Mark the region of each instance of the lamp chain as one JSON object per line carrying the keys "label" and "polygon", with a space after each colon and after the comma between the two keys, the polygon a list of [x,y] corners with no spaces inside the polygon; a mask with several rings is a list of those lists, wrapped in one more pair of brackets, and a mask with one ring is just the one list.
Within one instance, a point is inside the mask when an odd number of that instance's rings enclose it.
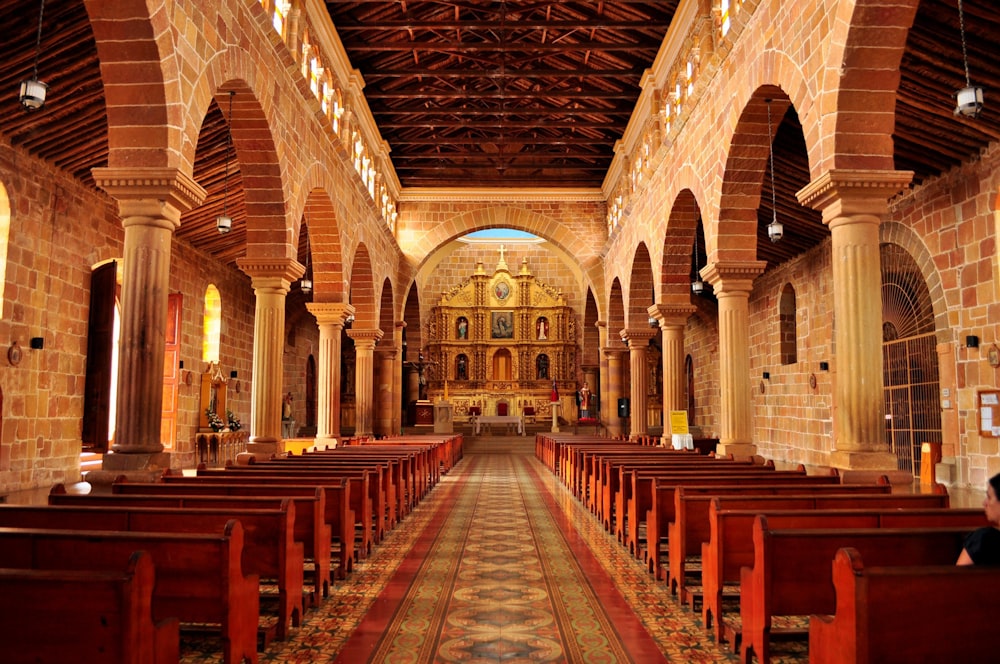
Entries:
{"label": "lamp chain", "polygon": [[966,40],[963,5],[962,0],[958,0],[957,4],[958,6],[960,29],[964,71],[966,80],[966,86],[971,88],[971,81],[969,71]]}
{"label": "lamp chain", "polygon": [[33,77],[36,81],[38,77],[38,65],[40,54],[40,47],[42,32],[42,28],[45,0],[41,0],[37,31],[36,40],[36,49],[33,67]]}
{"label": "lamp chain", "polygon": [[771,98],[766,100],[767,108],[768,131],[769,147],[769,164],[771,180],[771,193],[772,203],[773,221],[777,221],[775,186],[774,155],[774,149],[772,133],[771,106]]}
{"label": "lamp chain", "polygon": [[223,216],[228,215],[228,188],[230,164],[230,157],[232,137],[233,99],[235,91],[229,91],[229,119],[227,131],[227,137],[225,163],[224,188],[224,205]]}

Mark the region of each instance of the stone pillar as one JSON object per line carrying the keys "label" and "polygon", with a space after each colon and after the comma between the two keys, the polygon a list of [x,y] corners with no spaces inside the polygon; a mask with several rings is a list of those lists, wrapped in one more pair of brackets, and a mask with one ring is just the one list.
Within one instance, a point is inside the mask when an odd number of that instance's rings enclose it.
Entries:
{"label": "stone pillar", "polygon": [[392,421],[392,416],[394,409],[394,372],[397,349],[391,345],[383,345],[383,343],[391,344],[394,339],[390,337],[381,339],[375,350],[375,356],[377,360],[375,399],[376,400],[374,433],[379,436],[385,437],[393,434]]}
{"label": "stone pillar", "polygon": [[708,266],[702,270],[703,277],[712,284],[718,301],[720,348],[719,358],[720,374],[721,435],[717,450],[719,454],[732,454],[736,457],[749,457],[757,452],[752,440],[752,407],[750,397],[751,386],[749,372],[749,318],[748,301],[754,278],[763,272],[767,263],[754,261],[717,263]]}
{"label": "stone pillar", "polygon": [[306,304],[307,309],[315,316],[319,330],[318,375],[317,431],[315,442],[320,448],[328,446],[336,446],[341,435],[341,395],[340,391],[341,371],[341,334],[346,320],[356,312],[351,304],[319,302],[311,302]]}
{"label": "stone pillar", "polygon": [[620,333],[622,338],[628,341],[631,382],[629,395],[631,414],[630,439],[635,439],[648,434],[647,411],[646,413],[649,387],[647,363],[647,357],[649,341],[657,333],[652,329],[646,328],[638,329],[623,329]]}
{"label": "stone pillar", "polygon": [[403,330],[406,326],[405,321],[397,321],[395,325],[394,339],[396,348],[401,350],[395,354],[393,366],[393,382],[391,411],[392,415],[391,427],[394,434],[402,433],[403,417],[403,334]]}
{"label": "stone pillar", "polygon": [[608,359],[604,351],[607,344],[607,325],[605,321],[597,321],[596,324],[599,334],[599,373],[600,377],[599,388],[599,392],[595,392],[599,396],[598,407],[599,420],[607,425],[611,422],[613,414],[608,405],[610,402],[608,395],[608,388],[610,384],[608,364]]}
{"label": "stone pillar", "polygon": [[609,436],[620,436],[623,432],[623,424],[618,414],[618,400],[623,394],[623,380],[621,364],[621,357],[624,351],[623,347],[605,347],[603,351],[608,363],[607,378],[607,399],[608,403],[607,410],[609,414],[605,421]]}
{"label": "stone pillar", "polygon": [[251,429],[247,452],[263,456],[283,452],[281,429],[281,414],[283,387],[283,364],[285,332],[285,299],[292,282],[300,278],[305,267],[292,258],[246,258],[238,259],[238,267],[250,277],[256,298],[255,310],[251,408]]}
{"label": "stone pillar", "polygon": [[[103,469],[113,474],[129,471],[154,475],[169,467],[169,453],[164,453],[161,441],[161,418],[163,398],[163,377],[172,236],[179,225],[181,214],[204,201],[205,191],[190,176],[173,168],[96,168],[93,172],[96,184],[117,201],[124,232],[120,346],[118,378],[116,434],[112,453],[104,456]],[[99,471],[87,479],[98,481]]]}
{"label": "stone pillar", "polygon": [[648,308],[649,315],[656,319],[662,332],[662,362],[663,386],[662,395],[664,428],[661,444],[667,446],[672,445],[672,431],[670,427],[670,412],[688,409],[685,397],[686,386],[684,340],[684,334],[688,317],[697,310],[692,304],[654,304]]}
{"label": "stone pillar", "polygon": [[882,311],[879,225],[888,208],[888,200],[904,188],[912,179],[912,172],[835,170],[826,172],[797,193],[801,203],[822,211],[824,221],[831,229],[837,378],[834,389],[834,450],[829,458],[831,466],[841,469],[868,470],[895,470],[898,464],[885,439],[882,349]]}
{"label": "stone pillar", "polygon": [[373,391],[374,377],[374,348],[383,334],[380,329],[352,329],[347,332],[348,336],[354,340],[356,356],[355,375],[355,436],[373,436],[374,404],[374,395]]}

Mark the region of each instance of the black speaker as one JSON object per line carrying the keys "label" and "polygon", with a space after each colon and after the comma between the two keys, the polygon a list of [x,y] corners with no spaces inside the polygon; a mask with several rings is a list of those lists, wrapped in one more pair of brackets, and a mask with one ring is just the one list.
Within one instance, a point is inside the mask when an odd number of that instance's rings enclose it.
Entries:
{"label": "black speaker", "polygon": [[618,398],[618,417],[626,418],[630,416],[630,398]]}
{"label": "black speaker", "polygon": [[978,336],[971,335],[966,337],[966,348],[979,348],[979,340]]}
{"label": "black speaker", "polygon": [[44,339],[41,337],[34,337],[30,339],[30,348],[39,350],[44,348]]}

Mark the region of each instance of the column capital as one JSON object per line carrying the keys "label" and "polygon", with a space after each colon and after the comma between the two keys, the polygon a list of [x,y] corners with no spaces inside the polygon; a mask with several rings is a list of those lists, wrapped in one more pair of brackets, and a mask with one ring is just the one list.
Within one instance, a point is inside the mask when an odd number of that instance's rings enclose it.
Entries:
{"label": "column capital", "polygon": [[357,348],[366,348],[370,350],[374,350],[376,343],[383,337],[383,330],[376,328],[370,329],[351,329],[346,332],[347,336],[354,340]]}
{"label": "column capital", "polygon": [[848,215],[873,215],[881,218],[888,210],[888,201],[908,186],[914,175],[913,171],[880,170],[833,169],[822,174],[797,192],[796,196],[802,205],[822,211],[824,223],[828,224],[833,220]]}
{"label": "column capital", "polygon": [[627,349],[623,346],[620,347],[616,346],[608,346],[602,349],[601,349],[605,356],[609,358],[615,357],[616,358],[620,356],[625,353]]}
{"label": "column capital", "polygon": [[648,307],[647,310],[651,318],[657,320],[661,329],[665,329],[670,326],[685,325],[688,317],[698,310],[694,305],[688,304],[656,303]]}
{"label": "column capital", "polygon": [[255,289],[262,288],[279,288],[286,292],[292,283],[301,277],[306,267],[294,259],[283,257],[255,258],[245,257],[237,261],[238,267],[246,274],[251,277],[252,284]]}
{"label": "column capital", "polygon": [[763,273],[766,267],[766,261],[724,261],[710,264],[701,270],[701,274],[713,287],[717,295],[725,293],[742,292],[749,293],[752,289],[753,282],[757,276]]}
{"label": "column capital", "polygon": [[349,317],[355,314],[355,307],[348,303],[320,302],[307,302],[306,307],[309,312],[313,314],[316,319],[318,324],[322,325],[324,324],[343,325]]}
{"label": "column capital", "polygon": [[123,219],[142,217],[159,220],[165,219],[172,223],[172,230],[179,226],[181,213],[201,205],[208,193],[190,176],[177,168],[115,168],[103,167],[91,169],[96,184],[118,202],[120,215]]}
{"label": "column capital", "polygon": [[620,336],[623,341],[627,341],[630,349],[634,349],[638,348],[645,349],[648,345],[649,340],[658,335],[658,329],[648,328],[643,328],[623,329],[619,331]]}

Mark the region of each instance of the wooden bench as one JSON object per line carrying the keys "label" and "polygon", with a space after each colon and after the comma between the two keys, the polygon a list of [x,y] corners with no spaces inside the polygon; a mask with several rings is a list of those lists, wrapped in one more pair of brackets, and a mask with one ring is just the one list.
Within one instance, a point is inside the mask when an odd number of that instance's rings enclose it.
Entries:
{"label": "wooden bench", "polygon": [[276,482],[248,482],[240,478],[217,478],[212,480],[175,474],[164,474],[158,483],[130,483],[121,479],[112,484],[112,494],[167,494],[178,493],[202,495],[269,496],[283,497],[314,496],[318,490],[323,493],[326,509],[324,520],[331,537],[326,543],[332,559],[335,554],[338,563],[334,571],[336,578],[344,578],[353,568],[353,563],[357,556],[354,549],[356,517],[350,505],[352,482],[348,479],[323,482],[308,482],[299,484]]}
{"label": "wooden bench", "polygon": [[[790,637],[808,632],[794,627],[778,629],[773,624],[775,617],[804,616],[835,613],[836,600],[830,573],[831,562],[840,548],[853,546],[873,565],[953,565],[971,528],[853,528],[824,519],[827,528],[811,528],[817,521],[809,523],[799,517],[777,520],[781,529],[772,528],[770,515],[757,515],[754,525],[754,565],[741,570],[740,597],[740,617],[742,637],[740,656],[743,664],[750,664],[754,656],[763,664],[769,664],[772,637]],[[793,520],[807,527],[796,529]]]}
{"label": "wooden bench", "polygon": [[177,664],[179,660],[179,621],[173,617],[154,623],[152,609],[155,573],[151,556],[144,552],[135,552],[128,559],[123,571],[0,569],[0,640],[4,664],[33,664],[37,662],[85,662],[89,664]]}
{"label": "wooden bench", "polygon": [[[287,638],[290,624],[299,626],[304,610],[304,576],[303,545],[293,539],[294,505],[289,499],[283,499],[277,509],[226,508],[222,509],[161,507],[61,505],[0,505],[0,527],[91,530],[158,533],[216,533],[221,531],[231,519],[239,519],[243,532],[242,569],[248,574],[275,582],[278,590],[278,619],[275,632],[279,639]],[[273,631],[265,630],[265,647],[270,640]]]}
{"label": "wooden bench", "polygon": [[1000,595],[1000,573],[994,568],[949,565],[933,566],[866,566],[861,553],[852,547],[838,550],[832,565],[833,584],[836,596],[836,613],[832,616],[811,616],[809,627],[809,660],[811,664],[910,664],[914,662],[989,662],[997,658],[993,612],[989,609]]}
{"label": "wooden bench", "polygon": [[[657,580],[665,578],[672,592],[678,594],[682,603],[688,602],[685,586],[687,558],[700,558],[703,543],[708,541],[710,536],[709,508],[713,497],[747,496],[747,489],[743,486],[676,486],[672,492],[655,480],[652,506],[647,516],[647,531],[646,542],[649,553],[647,561]],[[850,485],[827,483],[818,483],[814,485],[766,485],[752,488],[754,494],[788,495],[799,497],[809,494],[819,494],[849,499],[853,496],[884,496],[891,493],[891,487],[888,483],[868,485]],[[660,507],[660,503],[672,493],[674,498],[673,521],[669,520],[671,511]],[[665,539],[669,543],[667,567],[664,571],[661,558]],[[841,504],[836,497],[830,506]],[[842,506],[853,507],[856,503],[848,502]],[[780,501],[773,501],[774,506],[780,505]]]}
{"label": "wooden bench", "polygon": [[234,518],[217,534],[158,533],[10,528],[0,528],[0,567],[8,567],[47,570],[115,570],[136,551],[147,551],[153,559],[156,575],[152,606],[153,620],[157,622],[176,617],[181,624],[216,625],[221,627],[223,659],[226,664],[236,664],[246,661],[256,664],[259,614],[259,579],[242,571],[244,538],[242,526]]}
{"label": "wooden bench", "polygon": [[283,500],[289,500],[294,506],[293,539],[303,545],[304,560],[312,565],[312,583],[316,595],[329,596],[329,586],[332,581],[331,558],[331,528],[325,521],[326,503],[326,492],[321,488],[314,489],[311,495],[282,495],[270,496],[252,495],[197,495],[193,492],[185,492],[183,488],[175,485],[157,484],[147,492],[99,494],[68,494],[63,484],[53,486],[48,498],[49,505],[132,507],[165,507],[226,510],[262,509],[273,510],[281,509]]}
{"label": "wooden bench", "polygon": [[[790,495],[772,495],[716,496],[712,498],[709,509],[709,540],[702,543],[702,619],[706,628],[712,628],[716,641],[723,640],[725,598],[738,598],[740,572],[743,567],[752,565],[754,560],[753,525],[757,514],[787,510],[848,509],[852,508],[920,510],[948,508],[949,500],[947,494],[890,494],[879,496],[826,496],[813,490],[810,494]],[[730,633],[727,638],[734,644],[737,635]]]}

